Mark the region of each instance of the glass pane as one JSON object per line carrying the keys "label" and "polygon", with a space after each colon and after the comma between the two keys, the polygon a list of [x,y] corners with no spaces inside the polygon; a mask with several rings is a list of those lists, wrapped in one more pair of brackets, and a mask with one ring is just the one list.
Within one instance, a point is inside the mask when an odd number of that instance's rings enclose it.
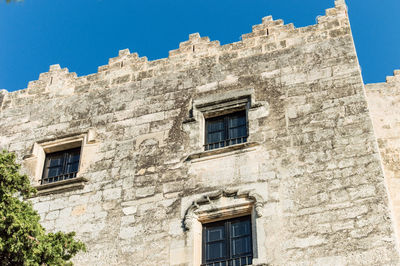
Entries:
{"label": "glass pane", "polygon": [[241,127],[233,128],[229,129],[229,137],[230,139],[242,137],[247,135],[247,131],[245,126]]}
{"label": "glass pane", "polygon": [[68,162],[66,166],[65,173],[69,173],[76,172],[78,171],[80,155],[81,154],[77,151],[68,155]]}
{"label": "glass pane", "polygon": [[80,154],[78,153],[74,153],[70,155],[68,161],[69,163],[78,162],[79,162],[80,156]]}
{"label": "glass pane", "polygon": [[219,119],[219,120],[212,121],[208,121],[207,124],[207,132],[223,131],[224,129],[224,121],[223,119]]}
{"label": "glass pane", "polygon": [[231,227],[231,236],[233,237],[237,237],[250,234],[250,221],[248,220],[244,220],[246,221],[242,221],[232,222]]}
{"label": "glass pane", "polygon": [[78,171],[79,161],[78,162],[70,163],[72,164],[67,164],[66,171],[65,173],[77,172]]}
{"label": "glass pane", "polygon": [[210,133],[208,134],[207,143],[213,143],[223,141],[225,139],[224,132],[217,132],[213,133]]}
{"label": "glass pane", "polygon": [[52,177],[57,176],[62,174],[62,167],[60,166],[61,167],[57,167],[49,168],[48,171],[48,177]]}
{"label": "glass pane", "polygon": [[246,124],[245,113],[241,113],[241,114],[231,116],[229,119],[229,128],[234,127],[236,127],[241,126]]}
{"label": "glass pane", "polygon": [[219,227],[208,228],[206,232],[207,232],[207,242],[222,240],[225,238],[225,230],[224,226],[217,226]]}
{"label": "glass pane", "polygon": [[237,256],[242,254],[246,254],[251,252],[251,243],[250,236],[246,237],[238,238],[232,240],[232,256]]}
{"label": "glass pane", "polygon": [[210,243],[206,245],[206,260],[208,261],[226,258],[226,246],[225,242],[217,242],[213,243]]}
{"label": "glass pane", "polygon": [[63,156],[62,154],[58,156],[53,156],[50,158],[49,159],[49,167],[53,167],[62,166],[63,162]]}

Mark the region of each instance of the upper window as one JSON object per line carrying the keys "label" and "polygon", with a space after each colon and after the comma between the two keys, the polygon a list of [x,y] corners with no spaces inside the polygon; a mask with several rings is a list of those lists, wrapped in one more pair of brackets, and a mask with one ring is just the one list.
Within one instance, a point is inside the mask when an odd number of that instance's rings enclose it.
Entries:
{"label": "upper window", "polygon": [[206,139],[205,150],[210,150],[227,146],[237,144],[243,143],[247,141],[248,133],[247,126],[246,111],[245,110],[236,112],[221,116],[206,119]]}
{"label": "upper window", "polygon": [[47,154],[46,155],[44,169],[41,184],[46,184],[55,182],[69,179],[76,178],[79,166],[81,147]]}
{"label": "upper window", "polygon": [[250,216],[246,216],[242,217],[205,224],[203,224],[203,262],[202,266],[225,266],[248,265],[252,264],[253,257],[252,242],[251,221]]}

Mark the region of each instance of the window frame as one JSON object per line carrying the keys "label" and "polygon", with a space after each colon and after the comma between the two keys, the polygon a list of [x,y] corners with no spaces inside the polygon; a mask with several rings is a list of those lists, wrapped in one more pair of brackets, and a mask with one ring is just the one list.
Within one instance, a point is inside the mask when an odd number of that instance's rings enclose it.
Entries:
{"label": "window frame", "polygon": [[[204,143],[204,147],[205,151],[221,148],[238,144],[246,143],[248,139],[249,135],[249,127],[247,109],[246,107],[245,109],[233,110],[231,112],[220,115],[205,118],[205,132],[204,136],[205,138]],[[232,118],[239,115],[245,119],[244,127],[246,132],[244,136],[241,136],[233,138],[231,137],[230,130],[234,127],[230,128],[230,122]],[[209,132],[210,134],[209,128],[209,124],[218,120],[222,120],[223,129],[215,132],[219,132],[219,131],[224,133],[224,138],[217,142],[209,142]],[[234,128],[239,128],[238,126]]]}
{"label": "window frame", "polygon": [[[225,262],[227,266],[228,266],[230,261],[234,261],[238,259],[246,258],[246,261],[250,256],[250,261],[245,263],[250,263],[245,265],[251,265],[253,258],[253,241],[252,218],[250,214],[243,216],[222,220],[202,224],[202,266],[215,265],[215,264],[220,265]],[[211,260],[207,260],[207,244],[211,242],[207,242],[207,237],[206,233],[208,228],[218,227],[223,226],[224,228],[225,237],[222,242],[225,243],[225,247],[226,257],[218,259]],[[235,237],[231,236],[232,224],[241,221],[247,221],[249,224],[249,234],[243,236],[249,237],[250,248],[249,252],[240,256],[236,256],[232,254],[232,241]]]}
{"label": "window frame", "polygon": [[[23,161],[23,166],[31,180],[31,184],[39,191],[35,195],[35,197],[43,195],[58,193],[84,188],[87,181],[89,181],[85,176],[90,166],[97,160],[100,141],[97,137],[95,128],[92,128],[87,131],[82,133],[63,135],[65,136],[47,138],[34,143],[30,153],[24,156]],[[76,177],[55,182],[46,183],[42,183],[43,176],[45,169],[46,156],[53,153],[67,151],[76,148],[80,148],[80,154],[77,174]]]}
{"label": "window frame", "polygon": [[266,190],[261,188],[257,188],[251,187],[232,188],[210,192],[200,195],[191,195],[182,198],[181,205],[181,216],[183,220],[184,230],[186,231],[185,238],[185,245],[190,255],[187,257],[179,257],[182,251],[180,246],[170,250],[171,258],[174,258],[171,264],[181,264],[188,263],[189,266],[197,266],[202,265],[203,245],[202,231],[204,224],[245,216],[251,216],[252,248],[252,262],[254,265],[259,264],[267,264],[270,262],[267,255],[268,250],[264,249],[267,243],[267,237],[265,225],[267,221],[264,215],[266,198],[268,198],[268,194]]}
{"label": "window frame", "polygon": [[[42,178],[41,179],[41,185],[49,184],[58,182],[71,179],[76,178],[79,171],[82,154],[82,148],[80,145],[79,147],[48,153],[46,153],[45,162],[44,162]],[[49,177],[49,168],[52,167],[48,164],[52,161],[50,160],[60,155],[63,157],[61,168],[61,173],[58,175]],[[79,152],[79,158],[77,164],[77,171],[68,171],[67,169],[69,158]],[[46,182],[44,181],[52,179],[52,181]]]}

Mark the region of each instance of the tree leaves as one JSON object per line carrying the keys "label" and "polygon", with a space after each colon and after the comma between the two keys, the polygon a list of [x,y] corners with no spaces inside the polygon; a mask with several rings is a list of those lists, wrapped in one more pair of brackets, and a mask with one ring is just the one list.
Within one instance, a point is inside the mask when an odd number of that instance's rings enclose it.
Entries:
{"label": "tree leaves", "polygon": [[36,190],[30,186],[29,178],[25,175],[19,173],[20,167],[15,161],[15,155],[4,151],[0,153],[0,259],[1,265],[73,265],[69,260],[80,251],[86,251],[85,244],[74,239],[75,232],[65,233],[59,232],[46,234],[45,229],[39,224],[40,217],[37,212],[33,209],[31,202],[19,200],[19,196],[25,198],[32,196]]}

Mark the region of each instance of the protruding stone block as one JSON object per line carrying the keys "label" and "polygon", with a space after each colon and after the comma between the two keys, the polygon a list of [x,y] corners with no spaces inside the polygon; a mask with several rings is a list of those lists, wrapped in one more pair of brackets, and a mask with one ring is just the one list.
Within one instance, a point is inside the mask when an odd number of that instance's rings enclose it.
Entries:
{"label": "protruding stone block", "polygon": [[263,17],[262,20],[262,24],[267,24],[269,22],[273,21],[273,18],[270,14],[269,16]]}
{"label": "protruding stone block", "polygon": [[52,64],[54,65],[50,65],[49,70],[50,72],[54,71],[61,70],[61,68],[59,64]]}
{"label": "protruding stone block", "polygon": [[125,56],[130,54],[130,53],[129,49],[122,49],[124,50],[119,50],[119,55],[120,57]]}
{"label": "protruding stone block", "polygon": [[335,0],[335,6],[344,5],[346,5],[345,0]]}
{"label": "protruding stone block", "polygon": [[189,40],[191,40],[191,41],[200,39],[200,34],[198,33],[193,33],[189,35]]}

